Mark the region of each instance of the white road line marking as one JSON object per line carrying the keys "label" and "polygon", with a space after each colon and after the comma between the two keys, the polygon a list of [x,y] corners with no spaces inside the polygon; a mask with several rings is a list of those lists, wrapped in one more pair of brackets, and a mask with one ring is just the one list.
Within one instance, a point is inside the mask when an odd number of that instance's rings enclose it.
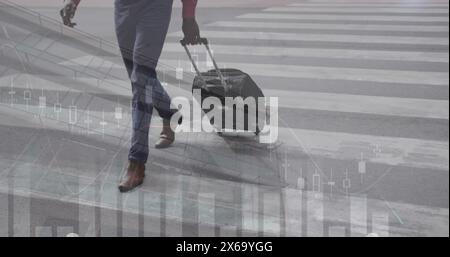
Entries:
{"label": "white road line marking", "polygon": [[[354,35],[317,34],[299,33],[264,32],[240,31],[225,31],[227,32],[216,30],[203,30],[201,34],[211,38],[238,39],[261,40],[299,41],[314,41],[325,42],[348,43],[364,43],[395,44],[418,45],[437,45],[448,46],[449,44],[448,38],[415,37],[396,36]],[[180,32],[170,33],[170,36],[182,37],[182,33]]]}
{"label": "white road line marking", "polygon": [[399,8],[449,8],[448,1],[437,2],[433,3],[418,3],[396,2],[379,2],[375,3],[371,2],[360,2],[354,1],[356,2],[315,2],[295,3],[288,5],[294,7],[333,7],[354,8],[358,8],[365,7],[369,8],[374,7]]}
{"label": "white road line marking", "polygon": [[377,21],[396,22],[400,21],[409,22],[448,22],[448,17],[417,16],[385,16],[363,15],[359,16],[355,15],[330,15],[308,14],[290,14],[268,13],[251,13],[238,16],[238,18],[249,19],[276,19],[311,20],[317,20],[324,21],[322,20],[335,21]]}
{"label": "white road line marking", "polygon": [[[402,138],[365,135],[334,132],[329,132],[310,130],[280,128],[279,135],[279,139],[289,146],[296,147],[301,147],[309,154],[315,156],[325,156],[336,159],[343,159],[358,160],[363,152],[364,158],[369,162],[381,163],[391,165],[402,165],[414,167],[429,168],[444,170],[449,170],[449,146],[448,142]],[[373,150],[378,146],[382,153],[373,154]]]}
{"label": "white road line marking", "polygon": [[[413,167],[438,169],[445,170],[449,170],[449,146],[448,142],[440,141],[392,137],[388,137],[346,133],[338,132],[329,132],[313,130],[294,129],[283,127],[283,122],[280,122],[279,137],[279,141],[284,142],[285,145],[303,149],[309,156],[322,156],[335,159],[355,160],[359,160],[362,152],[367,162],[372,162],[391,165],[401,165]],[[0,112],[15,113],[14,117],[24,120],[21,124],[15,124],[16,126],[35,127],[35,121],[27,119],[31,113],[24,113],[25,107],[22,105],[17,105],[14,111],[2,104],[0,107]],[[50,120],[45,123],[47,129],[55,129],[66,130],[68,127],[61,123]],[[118,129],[113,125],[104,132],[109,136],[122,135],[124,127]],[[91,127],[92,132],[101,133],[99,126]],[[104,111],[110,121],[114,113]],[[43,113],[51,113],[53,108],[49,108]],[[83,120],[79,120],[79,125],[83,127]],[[100,111],[90,113],[93,114],[100,115]],[[99,118],[93,118],[93,121],[99,122]],[[374,153],[374,149],[379,149],[380,152]],[[130,118],[127,114],[127,121]],[[1,119],[0,124],[4,124]],[[178,136],[183,137],[183,133]],[[10,125],[9,121],[6,125]]]}
{"label": "white road line marking", "polygon": [[[449,53],[420,52],[400,51],[363,50],[343,49],[331,49],[309,48],[281,47],[248,46],[238,45],[220,45],[214,44],[213,47],[216,54],[260,56],[275,57],[304,57],[327,58],[345,59],[364,60],[380,60],[403,61],[432,62],[436,62],[449,63]],[[164,47],[164,52],[169,52],[184,53],[184,49],[177,43],[166,43]]]}
{"label": "white road line marking", "polygon": [[297,30],[305,29],[328,30],[348,30],[377,31],[395,31],[418,32],[449,32],[449,26],[437,26],[395,25],[377,24],[379,25],[367,24],[329,24],[307,23],[277,22],[271,22],[267,21],[263,22],[241,21],[219,21],[206,25],[210,27],[213,26],[222,27],[245,28],[257,28],[280,29],[299,29]]}
{"label": "white road line marking", "polygon": [[448,110],[449,101],[405,98],[372,96],[340,94],[293,91],[277,90],[264,90],[266,96],[270,96],[279,97],[279,101],[280,107],[285,107],[312,110],[320,110],[341,112],[360,113],[383,115],[389,116],[416,117],[424,118],[449,119],[449,108]]}
{"label": "white road line marking", "polygon": [[387,13],[385,12],[392,13],[405,14],[412,13],[410,14],[419,13],[424,13],[441,14],[448,15],[449,11],[448,9],[440,8],[431,8],[427,9],[423,8],[407,8],[385,7],[377,7],[357,8],[353,8],[319,7],[294,7],[274,7],[263,10],[265,12],[286,12],[291,13],[291,12],[295,13],[296,12],[300,13],[315,12],[332,12],[337,14],[342,13],[365,13],[363,12],[372,13]]}
{"label": "white road line marking", "polygon": [[[448,72],[428,72],[410,71],[388,70],[368,69],[346,68],[324,67],[304,66],[272,64],[237,63],[225,62],[221,62],[221,67],[231,67],[243,70],[254,76],[268,76],[273,77],[296,78],[329,79],[349,80],[358,81],[368,81],[384,83],[420,84],[434,86],[444,86],[448,87],[449,76]],[[178,62],[178,60],[161,60],[160,62],[173,67],[180,65],[186,70],[190,70],[191,63],[187,60]],[[207,67],[206,62],[199,62],[200,67]]]}

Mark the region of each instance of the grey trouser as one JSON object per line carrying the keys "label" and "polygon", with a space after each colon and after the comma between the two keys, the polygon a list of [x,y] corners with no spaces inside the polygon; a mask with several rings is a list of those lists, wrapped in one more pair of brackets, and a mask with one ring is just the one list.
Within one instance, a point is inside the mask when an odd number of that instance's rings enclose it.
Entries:
{"label": "grey trouser", "polygon": [[162,50],[170,22],[172,9],[173,0],[115,0],[115,24],[117,37],[121,52],[132,86],[132,111],[133,129],[131,143],[131,147],[129,153],[129,159],[142,163],[147,162],[149,149],[148,142],[149,131],[153,108],[155,108],[163,119],[170,119],[174,112],[170,108],[171,99],[157,78],[155,70]]}

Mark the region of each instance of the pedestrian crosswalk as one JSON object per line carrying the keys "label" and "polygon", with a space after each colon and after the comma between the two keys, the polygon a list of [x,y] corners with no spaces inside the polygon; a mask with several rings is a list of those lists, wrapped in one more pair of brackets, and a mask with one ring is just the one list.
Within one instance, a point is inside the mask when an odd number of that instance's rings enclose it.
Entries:
{"label": "pedestrian crosswalk", "polygon": [[[276,6],[244,14],[232,19],[216,21],[205,25],[201,35],[209,38],[221,66],[241,69],[256,77],[266,94],[279,97],[281,112],[293,112],[289,117],[295,117],[295,111],[326,111],[344,119],[348,113],[363,114],[379,121],[388,116],[424,118],[423,122],[448,122],[448,85],[448,3],[442,2],[421,3],[387,2],[347,2],[325,1],[298,2],[285,6]],[[378,143],[383,149],[396,148],[400,154],[388,154],[370,161],[385,163],[429,167],[448,170],[448,137],[443,141],[425,141],[422,136],[406,134],[402,137],[391,137],[361,133],[334,133],[319,127],[315,130],[304,130],[300,124],[298,128],[281,128],[281,138],[292,144],[308,141],[309,149],[316,149],[314,155],[329,154],[335,158],[346,155],[352,159],[358,159],[360,151],[353,151],[359,147],[369,149]],[[390,96],[388,92],[382,96],[361,92],[356,93],[349,87],[347,92],[335,93],[331,85],[328,91],[316,92],[313,86],[304,85],[297,91],[295,85],[311,80],[322,81],[357,84],[376,83],[371,86],[389,85],[394,88],[399,85],[408,86],[413,93],[418,85],[433,88],[445,95],[444,99],[421,99],[421,95]],[[182,58],[177,59],[172,53],[180,54],[183,50],[177,44],[168,42],[161,63],[189,70],[190,64]],[[414,149],[426,155],[437,165],[419,164],[411,158],[417,154],[405,149]],[[385,66],[380,65],[373,68],[363,68],[370,63],[374,64],[381,60],[385,62]],[[274,86],[276,79],[292,84],[289,90],[282,84]],[[400,131],[404,127],[416,126],[415,121],[393,128]],[[181,38],[182,32],[176,32],[169,35],[169,40]],[[350,60],[346,66],[338,66],[336,60]],[[209,68],[202,58],[198,63],[200,67]],[[336,140],[336,149],[332,149],[332,140]],[[417,63],[414,69],[410,68],[412,63]],[[253,58],[260,62],[249,62]]]}
{"label": "pedestrian crosswalk", "polygon": [[[370,173],[373,168],[398,167],[397,175],[410,185],[424,181],[437,183],[437,189],[428,189],[434,185],[416,185],[429,190],[422,199],[433,199],[441,207],[444,200],[432,198],[441,192],[449,171],[448,108],[449,100],[448,3],[435,1],[415,3],[400,1],[297,1],[285,6],[274,6],[260,10],[252,9],[247,13],[201,25],[203,35],[209,39],[220,67],[238,68],[249,73],[268,96],[279,97],[279,141],[286,152],[295,151],[291,168],[297,172],[296,159],[309,159],[313,168],[312,180],[326,169],[316,160],[321,159],[345,161],[343,165],[330,168],[336,177],[344,177],[344,171],[367,177],[376,184],[389,172]],[[79,49],[62,35],[45,39],[45,30],[36,30],[34,35],[19,39],[0,37],[2,43],[12,40],[19,52],[24,53],[33,47],[39,50],[27,55],[20,55],[18,59],[30,59],[38,72],[24,71],[25,76],[8,75],[7,62],[0,62],[0,89],[0,125],[5,126],[37,127],[81,133],[125,148],[130,131],[131,119],[129,108],[131,93],[119,52],[101,52],[101,43],[90,45],[87,39]],[[231,143],[212,135],[193,136],[186,134],[176,137],[184,146],[168,151],[177,154],[175,158],[185,165],[190,144],[196,151],[188,157],[198,161],[199,156],[207,156],[204,165],[222,165],[240,172],[250,162],[239,157],[240,150]],[[190,97],[192,80],[195,75],[179,43],[182,32],[172,32],[168,36],[159,65],[160,78],[170,95]],[[201,70],[212,69],[211,64],[201,47],[194,47],[194,54]],[[262,156],[255,165],[259,170],[273,156]],[[51,64],[62,68],[53,74],[45,69]],[[391,195],[389,199],[402,200],[407,196]],[[330,178],[318,187],[334,185]],[[2,53],[11,60],[11,51]],[[151,126],[161,126],[160,121],[156,120]],[[182,79],[177,75],[181,69]]]}
{"label": "pedestrian crosswalk", "polygon": [[[313,128],[297,123],[294,128],[282,128],[282,139],[288,141],[292,133],[297,134],[297,139],[315,138],[308,145],[314,155],[327,155],[335,158],[360,159],[360,153],[379,146],[385,159],[367,157],[367,161],[389,164],[400,157],[399,164],[448,170],[448,136],[446,141],[424,140],[428,137],[422,123],[440,124],[449,120],[448,100],[448,40],[448,6],[444,4],[405,5],[393,3],[335,3],[321,2],[317,3],[296,3],[286,6],[271,7],[225,20],[218,20],[203,26],[202,34],[210,39],[220,66],[242,69],[252,75],[268,96],[278,97],[281,116],[287,111],[290,117],[295,117],[295,113],[327,112],[343,119],[350,114],[365,115],[383,124],[388,117],[408,118],[405,123],[391,128],[401,132],[372,135],[373,128],[366,133],[362,127],[356,135],[341,129],[333,136],[331,128],[317,127]],[[175,77],[176,68],[184,70],[187,76],[177,82],[164,82],[172,95],[189,95],[191,79],[195,75],[178,42],[182,32],[170,33],[160,63],[160,69]],[[372,83],[371,87],[379,87],[383,85],[408,87],[413,93],[418,85],[443,93],[439,99],[428,98],[422,99],[420,93],[390,96],[388,92],[381,95],[373,95],[362,90],[355,92],[355,85],[361,84],[367,87],[366,83]],[[102,60],[101,56],[83,55],[59,63],[67,67],[78,66],[123,70],[119,57],[114,60]],[[126,78],[120,82],[107,77],[100,81],[80,78],[86,84],[128,97]],[[204,50],[196,47],[199,67],[206,69],[212,66],[206,61]],[[318,92],[312,86],[300,84],[313,79],[318,84],[327,82],[328,88]],[[357,145],[344,149],[326,144],[327,140],[320,140],[321,136],[325,138],[342,138],[335,145]],[[333,82],[344,84],[354,85],[343,92],[335,92],[332,87]],[[402,126],[417,127],[414,134],[402,133]],[[391,33],[415,32],[414,36],[396,35]],[[279,85],[272,85],[277,79],[284,82]],[[245,61],[258,56],[257,62]],[[338,66],[343,60],[347,60],[346,66]],[[402,135],[398,138],[387,136],[392,134]],[[413,155],[422,155],[422,162],[420,157],[412,159]],[[276,42],[269,46],[265,43],[272,41]],[[365,68],[376,62],[373,68]],[[385,63],[385,67],[379,65],[380,61]],[[413,47],[402,50],[402,46]],[[422,45],[425,50],[415,48]],[[293,85],[287,89],[285,83]],[[303,45],[306,41],[312,45]],[[379,46],[373,50],[372,45]]]}

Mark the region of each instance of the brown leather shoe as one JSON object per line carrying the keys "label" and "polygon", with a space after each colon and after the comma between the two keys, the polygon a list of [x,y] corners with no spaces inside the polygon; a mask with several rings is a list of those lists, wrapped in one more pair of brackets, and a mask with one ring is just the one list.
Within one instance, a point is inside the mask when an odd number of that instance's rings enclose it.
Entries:
{"label": "brown leather shoe", "polygon": [[145,165],[137,162],[133,161],[130,160],[128,165],[127,172],[121,183],[119,185],[119,191],[123,193],[131,190],[139,186],[143,183],[145,176]]}
{"label": "brown leather shoe", "polygon": [[163,120],[163,125],[162,132],[161,132],[159,140],[156,142],[155,147],[155,148],[160,149],[169,147],[174,142],[175,138],[175,134],[173,130],[171,129],[169,120]]}

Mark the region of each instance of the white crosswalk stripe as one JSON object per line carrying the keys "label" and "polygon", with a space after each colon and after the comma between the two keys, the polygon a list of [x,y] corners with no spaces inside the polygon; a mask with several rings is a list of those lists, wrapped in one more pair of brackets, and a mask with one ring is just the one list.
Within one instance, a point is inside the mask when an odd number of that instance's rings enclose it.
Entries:
{"label": "white crosswalk stripe", "polygon": [[[449,74],[445,72],[431,72],[409,71],[396,71],[376,69],[342,68],[307,66],[301,66],[277,64],[234,63],[228,62],[222,62],[223,67],[232,67],[244,70],[249,73],[255,76],[279,77],[286,78],[301,78],[346,80],[367,81],[386,83],[397,83],[414,84],[419,83],[424,85],[448,87]],[[162,59],[161,62],[173,67],[180,65],[186,70],[190,70],[190,62],[186,61],[168,60]],[[199,62],[202,67],[206,67],[206,63]]]}
{"label": "white crosswalk stripe", "polygon": [[320,7],[271,7],[273,8],[268,8],[263,11],[268,12],[289,12],[287,13],[294,12],[302,13],[313,12],[323,12],[344,13],[365,13],[363,12],[372,13],[389,13],[410,14],[419,13],[424,14],[422,13],[443,14],[448,14],[448,10],[440,8],[430,9],[424,9],[416,8],[418,9],[408,8],[382,7],[373,7],[369,9],[367,8],[352,8]]}
{"label": "white crosswalk stripe", "polygon": [[426,118],[445,119],[449,119],[448,101],[389,97],[369,96],[354,95],[307,92],[296,92],[276,90],[266,90],[265,93],[268,96],[280,97],[280,107],[284,107],[304,109],[321,110],[341,112],[349,112],[384,115],[390,115],[408,117],[417,117]]}
{"label": "white crosswalk stripe", "polygon": [[246,19],[256,19],[279,20],[300,20],[337,21],[386,21],[393,22],[397,21],[414,22],[446,22],[449,20],[445,17],[439,17],[417,16],[385,16],[379,15],[375,16],[369,15],[361,16],[353,15],[330,15],[296,14],[290,14],[268,13],[248,13],[238,17]]}
{"label": "white crosswalk stripe", "polygon": [[328,30],[342,30],[351,31],[355,30],[366,31],[393,31],[416,32],[449,32],[449,26],[434,26],[412,25],[376,24],[378,25],[368,24],[326,24],[303,22],[305,23],[285,22],[278,22],[266,21],[262,22],[254,21],[240,20],[238,21],[220,21],[209,24],[209,26],[240,28],[270,29],[294,29],[298,30],[303,29]]}
{"label": "white crosswalk stripe", "polygon": [[[234,63],[222,62],[222,65],[229,67],[236,67],[245,70],[254,75],[293,78],[335,79],[354,80],[360,80],[387,83],[407,83],[414,84],[419,83],[430,86],[448,86],[448,73],[444,72],[398,71],[394,72],[387,70],[352,68],[319,67],[311,66],[302,66],[275,64]],[[249,55],[276,56],[283,56],[283,50],[276,52],[277,48],[258,49],[254,47],[244,54]],[[190,70],[191,65],[189,61],[185,60],[173,60],[163,59],[159,62],[172,67],[180,67],[186,70]],[[92,56],[85,56],[77,58],[70,62],[70,64],[87,65]],[[171,44],[166,47],[166,51],[170,51],[179,52],[184,50],[177,48],[175,44]],[[234,49],[239,49],[239,47],[230,47],[228,54],[236,54],[240,51],[230,53]],[[207,62],[198,62],[200,67],[207,67]],[[325,49],[321,56],[326,57],[327,52]],[[297,48],[292,51],[295,56]],[[284,49],[285,53],[289,52],[289,49]],[[245,48],[240,48],[242,54]],[[342,57],[346,53],[341,53]],[[267,55],[263,53],[267,51]],[[347,57],[351,56],[350,53]],[[221,53],[227,53],[226,51]]]}
{"label": "white crosswalk stripe", "polygon": [[[449,119],[449,109],[444,107],[448,106],[449,102],[445,100],[437,100],[406,98],[372,96],[310,92],[265,89],[265,95],[279,98],[279,106],[293,109],[316,110],[320,110],[337,112],[360,113],[392,116],[425,118],[442,119]],[[132,97],[128,87],[128,82],[117,80],[102,80],[99,85],[98,80],[86,78],[80,78],[77,80],[91,86],[88,88],[81,88],[68,84],[64,85],[72,92],[97,94],[95,93],[108,92],[121,96]],[[32,77],[34,90],[54,90],[61,89],[61,85],[36,77]],[[167,84],[167,89],[173,95],[190,97],[189,93],[182,89],[190,88],[188,84],[183,83],[181,88],[177,85]],[[0,80],[0,85],[6,85],[11,80],[7,77]]]}
{"label": "white crosswalk stripe", "polygon": [[[428,45],[441,45],[448,46],[449,42],[446,38],[434,38],[412,37],[377,36],[339,35],[328,35],[300,33],[299,34],[293,33],[269,32],[251,32],[229,31],[225,33],[222,31],[205,30],[202,32],[212,38],[240,39],[257,40],[269,40],[292,41],[318,41],[323,42],[356,43],[374,43],[397,44]],[[171,36],[181,37],[183,33],[180,32],[171,34]]]}
{"label": "white crosswalk stripe", "polygon": [[329,2],[325,2],[319,3],[321,2],[307,3],[308,2],[290,4],[289,6],[298,7],[329,7],[355,8],[366,7],[364,8],[380,7],[382,6],[392,8],[392,7],[407,8],[422,8],[426,7],[439,8],[448,8],[449,6],[447,1],[431,3],[426,2],[422,3],[394,2],[396,1],[382,2],[378,2],[376,3],[372,2],[368,2],[364,3],[356,1],[352,2],[345,2],[341,3],[337,2],[331,2],[327,1]]}
{"label": "white crosswalk stripe", "polygon": [[[231,45],[213,44],[214,50],[218,55],[249,55],[254,56],[277,57],[283,56],[290,57],[305,57],[328,58],[344,59],[365,60],[380,60],[403,61],[430,62],[436,62],[449,63],[449,57],[448,53],[430,53],[407,51],[392,51],[370,50],[340,49],[303,48],[289,47],[277,47],[255,46]],[[184,53],[184,49],[177,43],[166,43],[163,51],[170,52]]]}
{"label": "white crosswalk stripe", "polygon": [[[283,142],[288,146],[302,149],[309,154],[319,156],[324,156],[335,159],[352,159],[356,160],[361,157],[361,153],[364,153],[364,159],[369,162],[373,162],[391,165],[404,165],[414,167],[448,170],[448,160],[449,146],[448,142],[402,138],[397,138],[354,134],[296,129],[281,126],[279,132],[279,140]],[[129,113],[124,113],[120,125],[120,129],[116,128],[113,110],[98,111],[81,109],[76,112],[76,118],[72,117],[75,126],[88,130],[92,133],[118,136],[122,133],[122,128],[130,129],[130,123],[131,117]],[[13,106],[2,104],[0,110],[11,112],[13,108],[21,117],[20,110],[42,116],[41,119],[46,118],[51,119],[45,122],[48,129],[64,129],[64,124],[69,123],[70,111],[67,105],[62,109],[60,122],[55,121],[55,113],[53,107],[38,108],[30,108],[22,104],[17,104]],[[26,126],[31,127],[35,126],[40,120],[28,120]],[[11,125],[10,119],[1,119],[0,125]],[[100,125],[103,122],[111,126],[106,126],[104,131]],[[433,158],[416,158],[421,156],[433,156]],[[189,135],[185,135],[179,134],[180,137],[189,137]],[[91,121],[91,127],[88,127],[87,121]],[[375,154],[373,149],[378,149],[379,152]],[[158,125],[161,122],[155,121]]]}
{"label": "white crosswalk stripe", "polygon": [[[449,166],[448,162],[449,146],[448,142],[418,140],[406,138],[397,138],[350,134],[286,128],[281,127],[280,130],[280,139],[293,147],[300,145],[308,154],[321,156],[325,156],[338,159],[350,159],[357,160],[361,157],[361,153],[366,153],[364,156],[367,161],[392,165],[404,165],[414,167],[448,170]],[[412,156],[433,156],[428,160],[420,158],[419,162]],[[378,147],[382,149],[380,154],[374,154],[374,150]]]}

